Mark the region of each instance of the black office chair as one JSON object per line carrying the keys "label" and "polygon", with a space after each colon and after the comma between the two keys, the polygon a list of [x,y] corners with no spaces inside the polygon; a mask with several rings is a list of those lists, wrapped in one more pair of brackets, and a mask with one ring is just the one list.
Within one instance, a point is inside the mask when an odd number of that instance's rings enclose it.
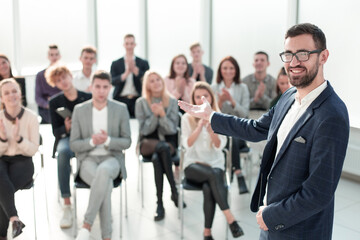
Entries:
{"label": "black office chair", "polygon": [[[74,237],[78,236],[77,235],[77,198],[76,189],[90,189],[90,186],[86,183],[80,178],[80,174],[76,174],[74,182],[73,192],[74,206]],[[119,223],[120,227],[120,239],[122,239],[122,214],[123,216],[122,207],[122,191],[121,186],[123,178],[122,179],[121,171],[119,175],[113,182],[114,188],[120,187],[120,219]],[[125,217],[127,217],[127,191],[126,182],[124,179],[125,185]]]}

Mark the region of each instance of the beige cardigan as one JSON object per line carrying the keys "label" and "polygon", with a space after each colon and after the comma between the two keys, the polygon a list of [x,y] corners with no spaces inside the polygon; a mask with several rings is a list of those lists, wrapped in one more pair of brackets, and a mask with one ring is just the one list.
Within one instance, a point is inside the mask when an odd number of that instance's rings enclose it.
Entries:
{"label": "beige cardigan", "polygon": [[40,137],[39,136],[39,125],[37,115],[29,109],[25,108],[25,111],[23,115],[19,120],[19,135],[24,139],[18,144],[16,140],[12,138],[12,133],[14,124],[5,117],[4,111],[0,111],[0,119],[2,119],[6,130],[8,139],[6,142],[0,141],[0,156],[7,155],[7,156],[22,155],[31,157],[37,152],[39,144]]}

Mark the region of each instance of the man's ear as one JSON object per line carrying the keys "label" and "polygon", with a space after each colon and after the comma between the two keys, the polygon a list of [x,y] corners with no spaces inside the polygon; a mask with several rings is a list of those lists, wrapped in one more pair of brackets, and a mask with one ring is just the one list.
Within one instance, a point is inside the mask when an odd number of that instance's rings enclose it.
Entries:
{"label": "man's ear", "polygon": [[320,64],[324,64],[326,63],[329,56],[329,52],[328,49],[324,49],[326,50],[323,50],[320,54],[319,58]]}

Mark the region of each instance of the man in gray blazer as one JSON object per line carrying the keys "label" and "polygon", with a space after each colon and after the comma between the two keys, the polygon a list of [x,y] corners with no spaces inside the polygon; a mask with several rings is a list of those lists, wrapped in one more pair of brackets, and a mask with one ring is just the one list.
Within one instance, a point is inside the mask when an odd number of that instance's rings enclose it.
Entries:
{"label": "man in gray blazer", "polygon": [[332,234],[334,211],[334,194],[341,174],[349,136],[349,120],[346,106],[336,93],[324,76],[324,67],[329,55],[326,45],[325,35],[320,28],[312,24],[307,23],[293,26],[286,32],[284,51],[280,55],[291,83],[294,87],[284,93],[277,104],[257,120],[245,119],[213,112],[205,99],[202,105],[192,106],[182,102],[178,104],[185,110],[195,116],[210,120],[214,132],[229,135],[251,141],[267,140],[261,162],[258,180],[251,202],[251,210],[257,212],[256,219],[261,229],[260,240],[293,240],[297,239],[316,240],[331,240]]}
{"label": "man in gray blazer", "polygon": [[77,240],[89,240],[91,228],[97,214],[99,212],[102,236],[102,239],[110,239],[112,234],[111,219],[111,194],[113,186],[113,180],[121,174],[122,178],[126,179],[125,161],[123,151],[131,146],[131,137],[129,121],[129,114],[125,104],[108,100],[108,95],[111,88],[111,77],[109,73],[99,70],[93,75],[92,82],[92,99],[78,105],[74,109],[72,120],[72,125],[70,139],[70,147],[75,154],[80,164],[78,173],[83,181],[91,186],[90,191],[89,204],[86,212],[83,226],[78,235]]}

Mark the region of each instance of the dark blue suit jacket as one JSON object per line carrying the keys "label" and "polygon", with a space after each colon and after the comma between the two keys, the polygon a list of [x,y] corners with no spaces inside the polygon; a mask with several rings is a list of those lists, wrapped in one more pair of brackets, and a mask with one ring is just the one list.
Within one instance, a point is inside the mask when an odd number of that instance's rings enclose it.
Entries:
{"label": "dark blue suit jacket", "polygon": [[[113,98],[117,100],[118,100],[120,94],[126,82],[121,80],[121,76],[125,71],[125,62],[123,57],[113,62],[112,63],[111,68],[112,84],[115,88],[114,87]],[[145,72],[149,69],[149,65],[147,61],[137,57],[135,57],[135,61],[136,65],[139,69],[139,73],[138,76],[133,75],[133,81],[135,88],[139,95],[140,96],[141,96],[142,86],[142,78]]]}
{"label": "dark blue suit jacket", "polygon": [[283,94],[276,106],[257,120],[243,119],[223,114],[215,113],[211,120],[211,126],[215,132],[242,138],[249,141],[256,141],[267,140],[261,163],[258,181],[251,202],[251,210],[256,212],[263,203],[266,185],[268,183],[267,206],[263,212],[263,218],[269,230],[266,237],[260,239],[305,239],[309,240],[331,239],[334,213],[334,195],[341,173],[349,136],[349,121],[346,106],[334,91],[328,81],[328,86],[312,103],[296,123],[286,138],[276,158],[275,157],[277,142],[277,132],[284,118],[294,101],[296,89],[292,88]]}

